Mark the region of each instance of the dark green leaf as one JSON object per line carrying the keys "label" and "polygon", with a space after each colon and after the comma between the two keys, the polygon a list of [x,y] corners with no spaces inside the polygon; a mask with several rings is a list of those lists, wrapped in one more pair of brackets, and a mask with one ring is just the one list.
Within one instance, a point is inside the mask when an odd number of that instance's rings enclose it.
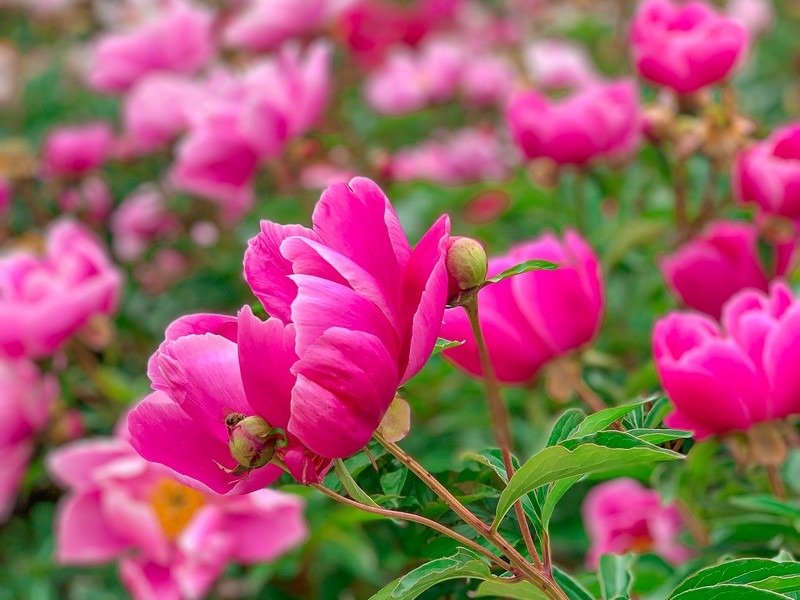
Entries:
{"label": "dark green leaf", "polygon": [[795,562],[778,562],[773,560],[756,558],[748,558],[730,561],[701,570],[688,578],[675,588],[669,598],[675,598],[689,590],[719,586],[721,584],[746,584],[756,588],[779,592],[800,591],[800,564]]}
{"label": "dark green leaf", "polygon": [[631,564],[634,557],[630,554],[621,556],[613,554],[605,554],[600,557],[598,575],[603,600],[628,599],[633,579],[631,571]]}
{"label": "dark green leaf", "polygon": [[554,566],[553,571],[554,579],[562,589],[570,600],[593,600],[591,594],[578,582],[565,572]]}

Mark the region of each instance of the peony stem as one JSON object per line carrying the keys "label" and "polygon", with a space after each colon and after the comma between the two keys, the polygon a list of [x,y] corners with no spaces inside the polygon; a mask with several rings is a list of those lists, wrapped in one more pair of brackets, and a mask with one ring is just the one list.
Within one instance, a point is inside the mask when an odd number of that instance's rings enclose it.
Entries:
{"label": "peony stem", "polygon": [[319,484],[312,484],[311,486],[337,502],[357,508],[363,511],[388,517],[416,523],[423,525],[457,541],[461,544],[481,554],[498,566],[508,572],[512,572],[512,566],[500,557],[496,555],[486,548],[443,525],[420,515],[367,505],[343,496]]}
{"label": "peony stem", "polygon": [[778,467],[774,465],[767,465],[766,470],[771,490],[774,496],[780,500],[786,500],[787,496],[785,487]]}
{"label": "peony stem", "polygon": [[684,231],[689,224],[688,205],[688,177],[686,163],[686,159],[682,157],[678,157],[675,164],[674,171],[675,212],[676,227],[679,233]]}
{"label": "peony stem", "polygon": [[[479,320],[477,294],[463,305],[469,320],[476,341],[480,360],[495,437],[498,443],[507,475],[507,480],[511,479],[515,471],[511,451],[513,445],[509,416],[502,397],[500,385],[490,359],[481,328]],[[513,505],[526,547],[535,567],[541,571],[542,564],[535,546],[527,519],[520,500]]]}
{"label": "peony stem", "polygon": [[418,477],[463,520],[485,539],[491,543],[506,556],[519,573],[523,574],[527,580],[534,584],[553,600],[569,600],[565,594],[557,584],[529,562],[504,538],[480,520],[465,506],[442,484],[420,464],[396,444],[387,440],[376,432],[373,437],[380,443],[396,458]]}

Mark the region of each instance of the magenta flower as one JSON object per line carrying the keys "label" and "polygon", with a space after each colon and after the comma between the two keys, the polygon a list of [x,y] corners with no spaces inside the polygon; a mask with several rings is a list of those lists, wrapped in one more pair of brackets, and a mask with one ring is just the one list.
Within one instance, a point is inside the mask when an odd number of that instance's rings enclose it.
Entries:
{"label": "magenta flower", "polygon": [[[547,260],[559,264],[554,271],[536,271],[517,276],[485,288],[478,295],[480,320],[491,360],[499,381],[509,384],[522,384],[531,380],[546,363],[592,342],[600,326],[604,303],[602,276],[599,261],[590,246],[575,231],[567,231],[562,242],[550,232],[533,241],[514,246],[507,254],[489,260],[489,276],[493,276],[515,265],[531,259]],[[440,336],[452,341],[466,341],[462,345],[445,351],[444,356],[471,375],[482,376],[477,348],[466,314],[460,307],[446,310]]]}
{"label": "magenta flower", "polygon": [[98,168],[104,164],[110,155],[114,141],[114,135],[110,126],[103,122],[94,122],[80,125],[59,127],[51,131],[44,142],[42,152],[43,171],[46,176],[80,176]]}
{"label": "magenta flower", "polygon": [[42,375],[34,364],[24,359],[18,360],[0,359],[0,442],[0,516],[0,523],[5,521],[14,505],[19,486],[24,476],[34,449],[34,435],[43,429],[49,421],[53,404],[59,392],[58,384],[55,378]]}
{"label": "magenta flower", "polygon": [[248,564],[271,561],[304,541],[307,536],[307,527],[303,515],[303,502],[297,497],[271,490],[259,490],[246,497],[227,497],[186,487],[169,469],[146,461],[137,455],[126,440],[118,438],[101,438],[75,442],[52,452],[48,458],[48,468],[52,477],[69,491],[59,507],[56,523],[56,558],[61,565],[96,565],[118,560],[120,579],[136,600],[203,598],[229,562]]}
{"label": "magenta flower", "polygon": [[753,204],[765,213],[793,218],[800,218],[800,123],[792,123],[774,130],[768,138],[740,152],[736,160],[732,177],[732,185],[737,201],[742,204]]}
{"label": "magenta flower", "polygon": [[[718,319],[722,316],[722,306],[736,293],[747,288],[753,288],[766,292],[771,278],[759,257],[757,228],[749,223],[732,221],[718,221],[709,225],[701,235],[685,244],[673,253],[661,259],[660,266],[663,276],[673,293],[681,299],[687,306]],[[784,277],[792,267],[791,260],[796,245],[792,240],[775,247],[776,256],[774,276]]]}
{"label": "magenta flower", "polygon": [[694,1],[679,5],[667,0],[645,0],[634,18],[631,29],[631,39],[635,64],[641,76],[650,82],[670,88],[681,94],[687,94],[719,82],[728,76],[745,50],[748,36],[746,31],[739,23],[718,13],[704,2]]}
{"label": "magenta flower", "polygon": [[506,118],[513,137],[525,156],[530,159],[545,157],[561,165],[568,164],[583,165],[596,159],[615,159],[630,155],[639,146],[641,125],[638,92],[634,83],[628,80],[622,80],[610,83],[599,83],[575,90],[566,99],[552,100],[536,92],[530,91],[520,93],[513,98],[507,110]]}
{"label": "magenta flower", "polygon": [[13,188],[11,182],[4,176],[0,175],[0,216],[3,216],[9,210],[13,197]]}
{"label": "magenta flower", "polygon": [[170,212],[160,191],[153,187],[142,186],[122,201],[110,220],[110,229],[113,235],[113,246],[115,254],[124,261],[133,261],[141,257],[152,243],[160,239],[173,237],[181,231],[181,224],[175,215]]}
{"label": "magenta flower", "polygon": [[105,250],[91,233],[74,221],[62,220],[55,223],[47,233],[45,255],[38,256],[25,250],[17,250],[0,259],[0,356],[42,358],[53,354],[70,337],[97,315],[110,315],[116,310],[122,281],[120,272],[111,262]]}
{"label": "magenta flower", "polygon": [[657,491],[648,489],[635,480],[627,478],[621,478],[599,484],[588,493],[582,507],[582,516],[591,544],[587,559],[587,567],[596,568],[601,554],[618,554],[651,552],[676,565],[686,562],[692,553],[676,539],[685,528],[676,506],[672,504],[664,504]]}
{"label": "magenta flower", "polygon": [[748,429],[756,423],[780,419],[800,412],[800,378],[795,366],[800,355],[800,304],[782,282],[774,282],[768,295],[756,290],[746,290],[734,296],[723,308],[722,328],[714,321],[704,316],[690,313],[671,313],[657,322],[653,332],[653,353],[662,386],[675,408],[665,420],[668,426],[693,431],[697,439]]}
{"label": "magenta flower", "polygon": [[95,90],[110,93],[125,92],[145,75],[156,72],[192,73],[204,65],[213,54],[212,27],[212,15],[210,11],[183,0],[165,3],[162,9],[153,14],[151,18],[130,31],[103,35],[95,42],[92,52],[88,84]]}

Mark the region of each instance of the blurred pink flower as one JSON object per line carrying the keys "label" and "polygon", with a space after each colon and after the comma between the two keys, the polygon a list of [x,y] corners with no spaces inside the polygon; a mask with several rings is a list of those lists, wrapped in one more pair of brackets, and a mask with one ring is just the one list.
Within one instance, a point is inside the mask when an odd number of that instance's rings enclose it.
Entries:
{"label": "blurred pink flower", "polygon": [[128,31],[105,34],[95,41],[92,51],[89,79],[90,86],[97,91],[109,93],[125,92],[144,76],[150,73],[164,71],[179,73],[192,73],[207,63],[214,51],[212,36],[212,15],[210,11],[183,0],[175,0],[163,4],[162,10],[156,12],[151,18]]}
{"label": "blurred pink flower", "polygon": [[322,163],[307,165],[300,174],[300,183],[302,187],[312,190],[323,190],[331,185],[348,182],[355,176],[354,172],[348,169],[343,169],[331,164]]}
{"label": "blurred pink flower", "polygon": [[144,154],[159,150],[168,144],[189,126],[189,110],[202,101],[202,90],[199,84],[183,76],[166,73],[157,73],[143,78],[125,96],[122,108],[122,114],[125,136],[129,139],[137,153]]}
{"label": "blurred pink flower", "polygon": [[771,0],[728,0],[726,11],[728,17],[743,26],[751,36],[756,36],[765,32],[770,29],[773,23],[775,15]]}
{"label": "blurred pink flower", "polygon": [[109,124],[102,122],[92,122],[73,126],[61,126],[54,129],[49,133],[43,144],[42,157],[44,174],[48,176],[81,176],[103,165],[111,153],[114,141],[114,134]]}
{"label": "blurred pink flower", "polygon": [[504,105],[511,95],[515,85],[516,75],[511,65],[504,57],[492,55],[478,55],[467,60],[463,68],[460,84],[467,102],[472,106]]}
{"label": "blurred pink flower", "polygon": [[664,504],[658,492],[645,487],[635,480],[627,478],[620,478],[596,485],[587,495],[582,507],[582,516],[591,544],[587,559],[587,566],[593,569],[597,568],[600,556],[604,554],[617,554],[653,552],[676,566],[685,562],[692,556],[690,550],[678,542],[678,537],[685,527],[675,504]]}
{"label": "blurred pink flower", "polygon": [[641,118],[638,93],[635,83],[629,80],[621,80],[614,82],[596,84],[574,90],[570,96],[559,100],[551,100],[533,90],[516,94],[507,111],[507,121],[513,137],[526,157],[531,159],[545,157],[561,165],[570,164],[582,165],[598,159],[613,159],[625,157],[636,150],[640,142]]}
{"label": "blurred pink flower", "polygon": [[13,360],[0,358],[0,431],[0,505],[0,524],[6,520],[14,505],[19,486],[24,476],[34,449],[33,436],[46,426],[50,418],[52,406],[59,392],[57,380],[50,376],[43,376],[32,362],[23,359]]}
{"label": "blurred pink flower", "polygon": [[303,542],[307,536],[302,499],[272,490],[259,490],[246,497],[227,497],[186,487],[169,469],[148,462],[139,457],[124,438],[99,438],[79,441],[53,451],[48,457],[48,471],[58,483],[69,490],[59,507],[56,522],[56,555],[58,563],[69,565],[96,565],[118,560],[120,579],[136,600],[175,600],[204,597],[229,562],[248,564],[271,561]]}
{"label": "blurred pink flower", "polygon": [[[489,277],[527,260],[536,259],[558,263],[558,269],[551,271],[533,271],[486,287],[478,294],[480,320],[491,360],[499,380],[507,384],[523,384],[531,380],[546,363],[590,343],[598,332],[602,317],[604,301],[602,274],[598,258],[586,241],[573,231],[567,231],[562,242],[552,232],[514,247],[507,254],[489,260]],[[439,335],[447,340],[466,341],[462,345],[445,351],[444,356],[471,375],[482,376],[477,348],[465,311],[460,308],[447,309]]]}
{"label": "blurred pink flower", "polygon": [[634,18],[631,30],[631,40],[635,65],[642,77],[653,83],[671,88],[680,94],[687,94],[719,82],[728,76],[744,52],[748,41],[747,31],[737,22],[720,14],[704,2],[694,1],[679,5],[667,0],[644,0]]}
{"label": "blurred pink flower", "polygon": [[537,87],[544,90],[554,90],[566,88],[579,88],[600,82],[601,78],[595,69],[589,56],[583,48],[565,40],[555,39],[544,39],[530,44],[526,49],[525,54],[526,64]]}
{"label": "blurred pink flower", "polygon": [[100,224],[105,221],[112,209],[113,201],[110,189],[103,178],[96,176],[89,176],[81,181],[78,185],[65,190],[58,198],[58,205],[62,211],[74,213],[82,213],[88,221],[94,224]]}
{"label": "blurred pink flower", "polygon": [[754,204],[765,213],[800,219],[800,122],[795,122],[774,130],[769,137],[740,152],[736,159],[732,176],[732,185],[737,201],[742,204]]}
{"label": "blurred pink flower", "polygon": [[[709,225],[702,234],[682,246],[670,255],[663,257],[660,262],[661,271],[672,292],[688,306],[717,319],[721,317],[723,305],[736,293],[744,289],[752,288],[767,292],[770,277],[759,256],[758,240],[759,236],[757,228],[750,223],[731,221],[718,221]],[[794,240],[777,246],[774,276],[785,277],[791,265],[791,258],[796,246]]]}
{"label": "blurred pink flower", "polygon": [[722,327],[706,316],[690,313],[671,312],[656,323],[653,333],[653,354],[663,388],[675,408],[665,419],[667,426],[693,431],[696,439],[748,429],[756,423],[784,418],[800,412],[800,374],[796,367],[800,351],[800,304],[782,282],[774,282],[768,295],[756,290],[745,290],[735,295],[723,308]]}
{"label": "blurred pink flower", "polygon": [[1,175],[0,176],[0,217],[3,217],[7,213],[10,208],[13,197],[13,188],[10,180]]}
{"label": "blurred pink flower", "polygon": [[122,260],[128,262],[138,259],[155,241],[177,235],[181,229],[181,223],[169,210],[160,191],[155,188],[146,186],[140,188],[124,199],[112,216],[110,226],[112,234],[114,253]]}
{"label": "blurred pink flower", "polygon": [[474,128],[469,128],[450,133],[424,142],[414,147],[401,148],[392,158],[390,167],[392,178],[397,181],[427,180],[447,185],[456,185],[473,182],[486,181],[502,181],[510,176],[510,163],[497,136],[493,131]]}
{"label": "blurred pink flower", "polygon": [[109,315],[115,312],[122,283],[121,273],[111,262],[105,250],[91,233],[78,223],[68,220],[60,220],[51,226],[46,236],[46,249],[42,257],[23,250],[14,251],[0,258],[0,356],[42,358],[52,355],[72,335],[83,326],[96,314]]}

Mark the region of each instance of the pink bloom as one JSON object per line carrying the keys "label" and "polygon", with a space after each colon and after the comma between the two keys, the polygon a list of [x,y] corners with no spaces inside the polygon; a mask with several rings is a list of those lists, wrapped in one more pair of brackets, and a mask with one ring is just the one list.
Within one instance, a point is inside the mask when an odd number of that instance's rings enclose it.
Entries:
{"label": "pink bloom", "polygon": [[737,156],[732,177],[732,184],[737,201],[742,204],[754,204],[766,213],[795,218],[800,217],[800,123],[793,123],[773,131],[769,137],[743,151]]}
{"label": "pink bloom", "polygon": [[391,164],[391,176],[397,181],[408,181],[423,179],[447,185],[455,185],[480,181],[499,181],[509,178],[509,161],[505,155],[499,140],[493,131],[473,128],[460,130],[439,138],[426,141],[414,147],[400,149],[393,158]]}
{"label": "pink bloom", "polygon": [[112,217],[110,227],[113,237],[114,252],[121,260],[130,261],[138,259],[155,240],[169,238],[180,232],[181,224],[175,215],[171,214],[161,193],[155,188],[143,187],[124,199]]}
{"label": "pink bloom", "polygon": [[11,182],[0,174],[0,216],[2,216],[9,210],[13,196],[13,188]]}
{"label": "pink bloom", "polygon": [[520,93],[512,100],[507,112],[507,120],[513,136],[526,157],[531,158],[547,157],[557,163],[582,165],[594,160],[618,158],[631,154],[639,146],[641,125],[638,94],[635,84],[627,79],[616,82],[592,85],[575,91],[568,97],[562,100],[550,100],[536,92],[531,91]]}
{"label": "pink bloom", "polygon": [[490,55],[485,55],[466,61],[461,78],[461,87],[468,103],[475,106],[498,105],[505,104],[514,88],[516,76],[514,70],[504,57]]}
{"label": "pink bloom", "polygon": [[[672,291],[688,306],[718,319],[721,315],[723,305],[736,293],[744,289],[752,288],[767,292],[769,276],[759,257],[757,228],[747,222],[718,221],[708,226],[703,234],[685,244],[672,254],[663,258],[660,265],[664,277]],[[795,245],[791,241],[776,248],[778,254],[775,275],[781,277],[787,275]]]}
{"label": "pink bloom", "polygon": [[587,495],[582,507],[582,517],[592,545],[587,558],[587,566],[593,569],[597,567],[600,556],[604,554],[618,554],[651,552],[676,565],[686,562],[691,556],[690,550],[676,540],[685,527],[675,504],[665,505],[657,491],[648,489],[635,480],[627,478],[620,478],[596,485]]}
{"label": "pink bloom", "polygon": [[95,43],[92,54],[88,84],[95,90],[110,93],[125,92],[146,74],[161,71],[180,73],[192,73],[205,64],[213,53],[211,33],[212,14],[207,10],[181,0],[176,0],[168,3],[148,20],[130,31],[103,35]]}
{"label": "pink bloom", "polygon": [[105,250],[93,235],[77,223],[69,220],[61,220],[53,225],[47,234],[44,256],[37,256],[23,249],[13,252],[0,259],[0,356],[41,358],[51,355],[72,335],[89,322],[93,315],[110,315],[115,311],[122,282],[120,272],[110,261]]}
{"label": "pink bloom", "polygon": [[351,170],[340,168],[334,165],[325,163],[310,164],[302,170],[300,177],[300,185],[306,189],[315,190],[323,190],[332,185],[342,183],[346,183],[356,175]]}
{"label": "pink bloom", "polygon": [[61,565],[96,565],[118,560],[120,579],[136,600],[175,600],[204,597],[229,562],[249,564],[273,560],[304,541],[308,530],[303,515],[303,502],[297,497],[270,490],[259,490],[246,497],[227,497],[190,488],[164,467],[150,463],[139,457],[126,440],[118,438],[100,438],[75,442],[52,452],[48,458],[48,468],[53,478],[69,491],[59,507],[56,523],[56,557]]}
{"label": "pink bloom", "polygon": [[693,1],[678,6],[667,0],[645,0],[634,18],[631,30],[631,39],[635,64],[642,77],[653,83],[671,88],[680,94],[687,94],[717,83],[727,77],[743,54],[747,43],[747,32],[740,24],[720,14],[703,2]]}
{"label": "pink bloom", "polygon": [[94,122],[80,125],[59,127],[50,132],[44,142],[42,153],[43,169],[47,176],[81,176],[103,165],[111,152],[114,140],[114,135],[110,126],[103,122]]}
{"label": "pink bloom", "polygon": [[599,82],[601,78],[594,68],[588,55],[582,48],[564,40],[554,39],[545,39],[531,44],[527,47],[525,55],[527,66],[537,86],[545,90],[555,90],[565,88],[580,88]]}
{"label": "pink bloom", "polygon": [[52,406],[58,394],[58,384],[54,377],[42,376],[33,363],[23,359],[17,360],[0,359],[0,423],[0,497],[0,522],[5,521],[13,507],[18,489],[34,450],[33,436],[48,424]]}
{"label": "pink bloom", "polygon": [[714,321],[704,316],[690,313],[671,313],[657,322],[653,334],[653,353],[663,388],[676,408],[665,420],[668,426],[693,431],[697,439],[749,429],[755,423],[783,418],[800,412],[800,379],[796,366],[800,350],[800,302],[795,301],[789,289],[782,282],[774,282],[769,295],[757,290],[746,290],[735,295],[723,308],[722,328]]}
{"label": "pink bloom", "polygon": [[202,93],[200,86],[191,80],[182,76],[165,73],[150,75],[142,79],[125,97],[122,110],[125,135],[132,143],[137,153],[146,153],[158,150],[164,147],[189,126],[189,113],[191,108],[201,101]]}
{"label": "pink bloom", "polygon": [[[602,275],[598,259],[589,245],[575,231],[567,231],[562,242],[551,232],[535,240],[515,246],[507,254],[489,260],[489,277],[493,276],[515,265],[531,259],[547,260],[559,264],[554,271],[536,271],[514,277],[487,287],[478,295],[480,320],[493,366],[500,381],[509,384],[522,384],[530,381],[548,361],[577,349],[592,341],[600,325],[604,305]],[[477,349],[464,309],[454,308],[446,311],[440,334],[445,339],[466,343],[444,352],[444,356],[473,376],[482,376]]]}
{"label": "pink bloom", "polygon": [[112,208],[113,202],[110,189],[104,180],[97,176],[90,176],[81,181],[79,185],[68,189],[61,194],[58,199],[59,208],[64,212],[82,213],[87,217],[89,222],[100,224],[107,218]]}
{"label": "pink bloom", "polygon": [[774,20],[774,10],[772,6],[771,0],[729,0],[726,7],[726,12],[729,18],[743,26],[752,37],[765,32],[770,29]]}

